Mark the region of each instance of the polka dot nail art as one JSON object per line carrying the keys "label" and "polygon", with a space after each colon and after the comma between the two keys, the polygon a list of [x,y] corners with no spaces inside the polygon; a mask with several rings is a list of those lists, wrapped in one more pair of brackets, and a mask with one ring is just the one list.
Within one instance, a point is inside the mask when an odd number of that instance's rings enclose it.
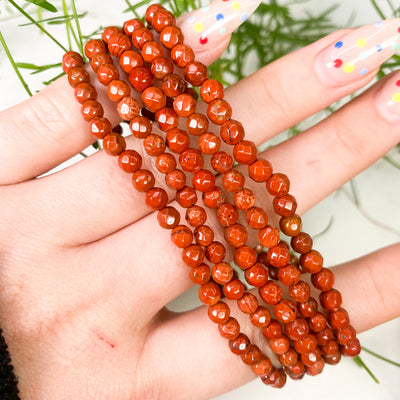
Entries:
{"label": "polka dot nail art", "polygon": [[390,122],[400,122],[400,73],[398,72],[385,81],[378,91],[375,96],[375,100],[378,111],[384,119]]}
{"label": "polka dot nail art", "polygon": [[327,84],[331,86],[341,86],[358,79],[373,71],[394,54],[399,49],[400,41],[400,19],[391,19],[374,23],[354,30],[336,41],[317,55],[315,64],[317,73],[322,80]]}

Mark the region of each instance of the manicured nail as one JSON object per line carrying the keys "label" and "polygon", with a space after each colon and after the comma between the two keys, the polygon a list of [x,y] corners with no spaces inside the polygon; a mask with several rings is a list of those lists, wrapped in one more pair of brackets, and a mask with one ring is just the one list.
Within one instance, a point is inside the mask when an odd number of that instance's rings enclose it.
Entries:
{"label": "manicured nail", "polygon": [[178,21],[180,27],[184,33],[185,37],[185,42],[195,50],[199,51],[203,48],[217,42],[226,37],[230,34],[246,20],[255,10],[263,0],[215,0],[209,5],[193,11],[181,17]]}
{"label": "manicured nail", "polygon": [[375,96],[375,100],[377,108],[382,117],[390,122],[396,122],[400,121],[400,71],[386,81],[383,85],[377,92]]}
{"label": "manicured nail", "polygon": [[376,22],[377,23],[364,26],[358,29],[354,30],[337,41],[317,55],[315,66],[318,75],[327,85],[337,87],[353,82],[372,71],[398,51],[400,43],[400,18]]}

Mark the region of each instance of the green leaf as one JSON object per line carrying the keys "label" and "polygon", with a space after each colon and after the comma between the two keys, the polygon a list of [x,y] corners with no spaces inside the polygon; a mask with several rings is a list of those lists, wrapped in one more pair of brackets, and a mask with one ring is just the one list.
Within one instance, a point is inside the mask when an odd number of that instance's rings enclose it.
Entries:
{"label": "green leaf", "polygon": [[26,1],[34,4],[48,11],[52,12],[56,12],[58,11],[56,7],[47,1],[45,0],[24,0]]}

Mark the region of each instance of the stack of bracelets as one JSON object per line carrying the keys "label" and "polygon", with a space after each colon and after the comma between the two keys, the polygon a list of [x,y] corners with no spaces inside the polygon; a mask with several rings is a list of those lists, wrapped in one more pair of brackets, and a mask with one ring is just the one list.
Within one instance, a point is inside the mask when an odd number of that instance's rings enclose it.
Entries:
{"label": "stack of bracelets", "polygon": [[[104,29],[102,40],[90,39],[85,46],[85,53],[101,84],[106,85],[109,98],[116,103],[119,116],[128,123],[133,136],[142,139],[145,152],[154,158],[157,170],[165,175],[165,184],[176,192],[176,201],[185,210],[186,225],[180,224],[180,212],[170,205],[166,190],[155,186],[155,177],[151,171],[141,168],[142,158],[136,150],[126,150],[126,142],[120,130],[113,131],[110,121],[103,117],[103,110],[80,55],[70,50],[63,56],[62,66],[80,104],[83,117],[89,124],[89,131],[98,139],[102,139],[103,148],[109,155],[117,157],[119,167],[131,175],[134,188],[144,193],[146,205],[158,213],[157,220],[162,228],[171,230],[171,240],[182,252],[182,259],[189,267],[189,278],[200,287],[198,293],[200,301],[208,307],[209,319],[218,325],[219,333],[229,341],[229,349],[241,358],[265,384],[280,388],[285,384],[287,374],[293,379],[301,379],[305,374],[314,375],[321,373],[325,364],[338,364],[342,355],[354,356],[360,353],[360,345],[347,313],[341,306],[341,293],[333,288],[334,276],[331,270],[323,267],[323,258],[313,247],[312,237],[301,230],[302,222],[296,211],[296,199],[289,192],[290,183],[287,175],[274,172],[269,161],[257,157],[257,146],[246,138],[242,124],[232,118],[232,108],[224,98],[223,84],[208,78],[207,66],[195,60],[193,49],[183,43],[183,34],[176,25],[174,15],[159,4],[149,6],[144,17],[148,27],[138,18],[124,22],[122,30],[114,26]],[[238,320],[231,316],[229,306],[220,299],[224,297],[236,301],[240,310],[248,315],[252,324],[260,328],[272,351],[277,355],[281,368],[274,367],[270,359],[241,332]],[[259,296],[270,308],[261,305],[259,298],[247,291],[237,273],[225,259],[227,251],[222,243],[214,240],[214,232],[206,223],[206,209],[197,204],[200,191],[205,207],[216,210],[217,219],[224,229],[226,242],[233,248],[235,264],[243,270],[247,283],[258,288]],[[263,183],[273,199],[273,210],[280,217],[278,229],[268,224],[268,214],[256,202],[253,191],[245,187],[245,176],[234,166],[234,162],[248,166],[248,175],[255,182]],[[258,232],[258,244],[255,249],[247,245],[248,235],[246,227],[238,222],[240,210],[244,212],[247,225]],[[318,311],[318,301],[310,295],[310,285],[300,278],[310,272],[312,285],[320,291],[319,303],[324,311]],[[207,114],[196,113],[197,93],[192,87],[199,87],[200,98],[207,104]],[[280,238],[280,231],[291,238],[290,244],[293,251],[300,254],[299,258],[293,255],[288,244]],[[233,156],[220,150],[221,140],[233,148]],[[188,133],[198,137],[198,148],[191,147]],[[114,59],[129,78],[129,82],[122,80]],[[219,127],[220,137],[209,131],[210,122]],[[132,88],[141,94],[141,103],[131,96]],[[223,190],[215,184],[218,173],[222,175]],[[180,117],[186,119],[186,130],[179,128]],[[153,122],[165,135],[152,133]],[[214,171],[203,168],[207,156]],[[283,299],[283,287],[287,287],[290,299]],[[226,201],[225,192],[232,193],[233,202]],[[187,179],[187,173],[193,174],[191,186]],[[205,258],[214,266],[206,265]]]}

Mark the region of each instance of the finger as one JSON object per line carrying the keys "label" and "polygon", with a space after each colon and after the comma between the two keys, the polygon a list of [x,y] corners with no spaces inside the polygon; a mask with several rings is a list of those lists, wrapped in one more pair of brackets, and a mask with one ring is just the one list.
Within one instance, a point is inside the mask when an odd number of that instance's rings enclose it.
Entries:
{"label": "finger", "polygon": [[[145,348],[143,359],[149,361],[143,365],[142,371],[155,371],[153,384],[157,383],[165,395],[178,399],[189,398],[194,386],[201,382],[208,382],[202,389],[201,398],[207,399],[240,386],[254,378],[250,368],[242,363],[239,357],[229,351],[226,340],[219,336],[216,325],[209,321],[206,308],[202,307],[193,311],[176,316],[169,314],[163,317],[150,336]],[[400,255],[400,245],[397,244],[335,268],[336,282],[335,287],[343,294],[344,304],[350,315],[352,325],[360,332],[399,316],[400,312],[400,290],[397,283],[400,278],[400,271],[397,266]],[[259,330],[249,325],[249,319],[238,314],[235,304],[230,304],[234,316],[239,319],[244,332],[250,337],[253,342],[265,348],[267,345]],[[176,349],[169,357],[160,357],[165,348]]]}

